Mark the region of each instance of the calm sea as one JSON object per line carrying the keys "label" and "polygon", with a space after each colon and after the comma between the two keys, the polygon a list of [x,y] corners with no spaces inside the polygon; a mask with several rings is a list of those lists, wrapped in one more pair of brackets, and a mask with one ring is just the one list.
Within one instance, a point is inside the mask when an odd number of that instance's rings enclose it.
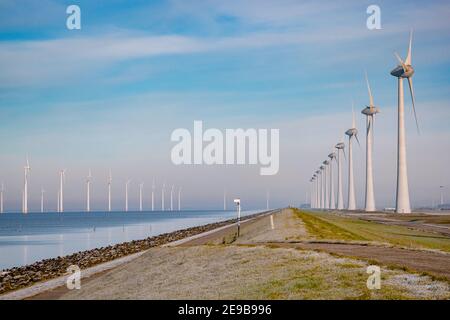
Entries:
{"label": "calm sea", "polygon": [[[6,213],[0,214],[0,270],[29,264],[43,259],[67,255],[77,252],[134,240],[144,239],[148,237],[190,227],[236,218],[236,211],[155,211],[153,212],[96,212],[32,213],[25,215],[18,213]],[[242,216],[253,214],[260,211],[243,211]]]}

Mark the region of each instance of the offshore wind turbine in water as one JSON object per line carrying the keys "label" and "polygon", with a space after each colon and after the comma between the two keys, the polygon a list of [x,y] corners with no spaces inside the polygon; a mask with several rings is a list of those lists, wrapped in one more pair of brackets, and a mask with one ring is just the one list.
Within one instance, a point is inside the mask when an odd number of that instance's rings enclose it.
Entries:
{"label": "offshore wind turbine in water", "polygon": [[61,213],[64,212],[64,186],[66,169],[60,170],[60,176],[59,174],[60,182],[60,183],[58,195],[58,209],[57,211]]}
{"label": "offshore wind turbine in water", "polygon": [[398,79],[398,133],[397,156],[397,179],[396,202],[396,213],[411,213],[411,208],[410,204],[408,180],[407,167],[406,142],[404,104],[404,95],[403,80],[407,78],[409,86],[417,129],[419,130],[418,120],[415,109],[415,102],[412,78],[414,71],[411,60],[412,50],[412,32],[411,30],[408,52],[404,62],[396,52],[395,54],[399,62],[398,66],[392,70],[390,74]]}
{"label": "offshore wind turbine in water", "polygon": [[374,190],[373,171],[373,161],[372,157],[373,149],[373,138],[374,116],[380,112],[378,107],[375,106],[368,78],[366,72],[366,80],[369,97],[369,104],[360,112],[366,116],[366,176],[365,199],[365,212],[372,212],[376,210]]}
{"label": "offshore wind turbine in water", "polygon": [[26,158],[26,164],[24,167],[24,188],[22,198],[22,212],[25,214],[29,213],[28,212],[28,178],[31,168],[29,164],[28,155]]}

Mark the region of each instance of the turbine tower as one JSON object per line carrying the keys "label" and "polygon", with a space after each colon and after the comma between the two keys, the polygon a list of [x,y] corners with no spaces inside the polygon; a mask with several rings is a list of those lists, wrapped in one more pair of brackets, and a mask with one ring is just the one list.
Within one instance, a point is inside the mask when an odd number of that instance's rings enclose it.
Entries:
{"label": "turbine tower", "polygon": [[326,167],[322,166],[318,169],[320,169],[320,174],[321,178],[320,185],[321,191],[320,189],[321,194],[320,199],[321,200],[320,204],[320,208],[323,209],[325,208],[325,200],[324,195],[325,195],[324,191],[325,179],[325,174],[324,170],[325,168]]}
{"label": "turbine tower", "polygon": [[165,211],[165,201],[164,197],[165,189],[165,181],[162,186],[161,201],[161,207],[162,211]]}
{"label": "turbine tower", "polygon": [[170,211],[173,211],[173,199],[174,185],[172,185],[170,195]]}
{"label": "turbine tower", "polygon": [[411,64],[412,32],[411,30],[408,52],[405,61],[402,60],[396,52],[395,54],[400,64],[396,68],[391,71],[391,75],[398,78],[398,129],[397,174],[396,206],[396,213],[410,213],[411,211],[408,182],[407,168],[406,143],[404,105],[404,98],[403,79],[407,78],[412,100],[412,105],[416,122],[417,129],[419,130],[418,120],[415,109],[415,102],[412,78],[414,70]]}
{"label": "turbine tower", "polygon": [[60,170],[60,183],[58,197],[58,212],[62,213],[63,211],[64,213],[64,190],[63,190],[65,178],[65,174],[66,170],[64,169],[62,170]]}
{"label": "turbine tower", "polygon": [[337,155],[338,175],[338,180],[337,201],[337,209],[339,210],[343,210],[344,208],[343,192],[342,175],[342,158],[341,153],[345,155],[345,145],[343,142],[339,142],[335,147],[337,150]]}
{"label": "turbine tower", "polygon": [[347,209],[350,210],[356,210],[355,189],[354,184],[353,161],[352,142],[352,138],[355,137],[359,144],[359,141],[357,135],[358,131],[356,128],[355,115],[353,110],[352,127],[345,132],[345,133],[349,138],[349,162],[348,185],[348,205]]}
{"label": "turbine tower", "polygon": [[143,189],[144,183],[140,183],[139,188],[139,210],[142,211],[143,211]]}
{"label": "turbine tower", "polygon": [[321,200],[320,199],[320,170],[318,170],[315,172],[316,176],[316,208],[320,209]]}
{"label": "turbine tower", "polygon": [[40,210],[42,214],[44,211],[44,195],[45,191],[42,187],[41,190],[41,210]]}
{"label": "turbine tower", "polygon": [[310,186],[310,195],[311,193],[310,200],[310,208],[313,209],[314,207],[314,192],[315,180],[314,175],[310,180],[311,185]]}
{"label": "turbine tower", "polygon": [[334,185],[333,166],[333,160],[336,159],[336,153],[333,152],[328,155],[328,156],[330,160],[329,163],[329,186],[330,184],[329,190],[330,194],[329,199],[330,202],[329,209],[333,210],[336,209],[336,205],[334,189]]}
{"label": "turbine tower", "polygon": [[30,165],[29,164],[28,155],[26,159],[26,164],[24,167],[24,188],[23,192],[22,211],[25,214],[29,213],[28,212],[28,176],[31,169]]}
{"label": "turbine tower", "polygon": [[179,187],[178,192],[178,211],[181,211],[181,195],[182,187]]}
{"label": "turbine tower", "polygon": [[267,188],[266,193],[266,210],[269,210],[269,204],[270,196],[270,192]]}
{"label": "turbine tower", "polygon": [[111,169],[109,170],[108,185],[108,210],[110,213],[112,209],[111,202],[111,192],[112,176]]}
{"label": "turbine tower", "polygon": [[223,198],[223,210],[226,211],[226,189],[224,189]]}
{"label": "turbine tower", "polygon": [[90,212],[90,189],[92,174],[90,168],[89,170],[86,182],[87,191],[86,202],[86,212]]}
{"label": "turbine tower", "polygon": [[365,201],[365,212],[371,212],[376,211],[374,191],[372,158],[373,148],[373,134],[374,118],[375,114],[379,113],[379,108],[374,106],[374,101],[371,90],[368,78],[366,72],[366,81],[368,90],[369,98],[369,105],[360,112],[366,116],[366,178]]}
{"label": "turbine tower", "polygon": [[3,199],[4,195],[4,184],[2,181],[0,191],[0,213],[3,213],[4,211],[3,203],[4,197]]}
{"label": "turbine tower", "polygon": [[125,211],[128,212],[128,193],[129,185],[131,181],[132,180],[128,179],[125,184]]}
{"label": "turbine tower", "polygon": [[328,174],[329,162],[330,161],[327,160],[323,161],[324,169],[324,184],[325,200],[324,207],[325,209],[329,209],[329,193]]}
{"label": "turbine tower", "polygon": [[155,181],[153,178],[152,185],[151,200],[151,210],[154,211],[154,197],[155,185]]}

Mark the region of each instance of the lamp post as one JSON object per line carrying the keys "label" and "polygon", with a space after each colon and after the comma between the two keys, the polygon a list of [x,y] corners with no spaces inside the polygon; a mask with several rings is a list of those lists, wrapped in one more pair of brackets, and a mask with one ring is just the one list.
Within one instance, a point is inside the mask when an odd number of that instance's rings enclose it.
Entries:
{"label": "lamp post", "polygon": [[237,206],[237,212],[238,216],[237,221],[237,237],[241,236],[240,235],[240,220],[241,210],[240,199],[238,198],[233,200],[235,201],[234,202]]}

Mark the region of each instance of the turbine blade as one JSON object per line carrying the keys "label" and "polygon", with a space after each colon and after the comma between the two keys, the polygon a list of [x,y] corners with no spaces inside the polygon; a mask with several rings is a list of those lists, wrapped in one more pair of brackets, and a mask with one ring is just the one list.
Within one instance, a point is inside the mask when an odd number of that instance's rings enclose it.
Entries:
{"label": "turbine blade", "polygon": [[345,149],[342,149],[344,155],[344,159],[347,160]]}
{"label": "turbine blade", "polygon": [[404,62],[397,53],[398,52],[394,52],[394,53],[396,57],[400,63],[400,64],[402,67],[405,73],[406,71],[406,66]]}
{"label": "turbine blade", "polygon": [[413,32],[411,29],[410,34],[410,38],[408,51],[407,56],[405,60],[405,64],[407,65],[411,65],[411,59],[412,43]]}
{"label": "turbine blade", "polygon": [[358,138],[357,134],[355,134],[355,137],[359,146],[360,146],[360,142]]}
{"label": "turbine blade", "polygon": [[374,103],[372,94],[368,78],[367,73],[367,71],[365,74],[366,80],[369,96],[370,101],[370,105],[369,106],[371,110],[372,110],[372,109],[374,105]]}
{"label": "turbine blade", "polygon": [[413,87],[412,78],[410,77],[408,77],[408,82],[411,95],[412,101],[413,111],[415,119],[417,129],[420,134],[420,132],[419,124],[418,120],[415,107],[415,100]]}

